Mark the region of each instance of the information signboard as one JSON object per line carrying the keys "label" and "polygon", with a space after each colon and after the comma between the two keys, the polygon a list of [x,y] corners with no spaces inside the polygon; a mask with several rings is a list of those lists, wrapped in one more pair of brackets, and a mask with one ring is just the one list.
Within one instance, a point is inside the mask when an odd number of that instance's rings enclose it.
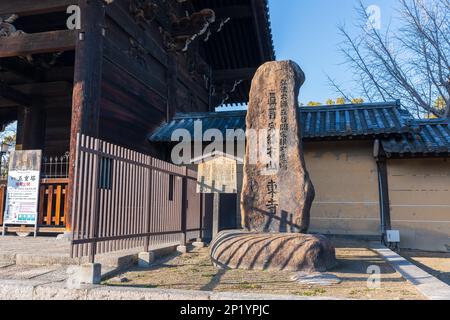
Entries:
{"label": "information signboard", "polygon": [[42,151],[38,150],[31,150],[29,151],[17,151],[11,152],[9,164],[8,179],[5,208],[4,217],[4,222],[3,235],[7,225],[35,225],[35,235],[38,215],[38,204],[40,177]]}
{"label": "information signboard", "polygon": [[236,179],[237,171],[236,160],[223,156],[217,156],[198,165],[198,174],[197,193],[202,193],[206,194],[210,193],[215,194],[233,194],[237,193],[237,177]]}

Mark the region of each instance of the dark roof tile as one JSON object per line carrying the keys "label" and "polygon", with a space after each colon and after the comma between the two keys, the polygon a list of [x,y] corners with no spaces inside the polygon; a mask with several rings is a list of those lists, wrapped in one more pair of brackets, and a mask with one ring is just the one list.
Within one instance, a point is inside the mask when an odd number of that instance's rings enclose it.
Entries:
{"label": "dark roof tile", "polygon": [[[300,121],[303,132],[303,139],[345,138],[371,136],[377,136],[395,133],[405,133],[410,131],[410,120],[405,117],[397,102],[388,103],[350,105],[318,107],[304,107],[300,108]],[[177,129],[186,129],[193,135],[194,129],[194,122],[200,120],[202,124],[203,133],[209,129],[219,129],[225,137],[226,129],[241,129],[245,130],[246,123],[245,119],[246,115],[246,111],[233,111],[231,112],[199,113],[185,114],[177,114],[171,122],[164,125],[151,136],[150,140],[154,142],[170,142],[173,132]]]}
{"label": "dark roof tile", "polygon": [[382,146],[388,157],[395,155],[416,155],[439,154],[450,154],[450,125],[448,120],[419,120],[413,121],[413,125],[419,128],[414,134],[406,134],[396,137],[385,138],[381,140]]}

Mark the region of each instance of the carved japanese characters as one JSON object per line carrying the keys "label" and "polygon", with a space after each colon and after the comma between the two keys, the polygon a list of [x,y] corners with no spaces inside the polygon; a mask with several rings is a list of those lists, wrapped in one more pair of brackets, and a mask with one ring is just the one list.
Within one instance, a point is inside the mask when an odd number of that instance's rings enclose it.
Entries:
{"label": "carved japanese characters", "polygon": [[[253,80],[247,117],[247,148],[244,172],[244,181],[241,202],[244,226],[250,231],[267,232],[297,232],[306,233],[309,226],[311,206],[315,195],[314,188],[307,172],[303,155],[301,132],[299,120],[298,99],[299,90],[304,81],[304,73],[294,62],[288,61],[281,62],[269,62],[259,68]],[[255,148],[259,148],[258,152],[259,156],[255,164],[252,160]],[[251,132],[257,132],[259,143],[255,144]]]}

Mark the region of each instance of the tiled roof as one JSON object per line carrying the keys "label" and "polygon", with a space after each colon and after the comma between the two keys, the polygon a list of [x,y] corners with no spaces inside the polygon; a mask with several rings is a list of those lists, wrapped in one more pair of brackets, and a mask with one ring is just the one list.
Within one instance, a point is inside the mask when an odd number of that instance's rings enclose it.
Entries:
{"label": "tiled roof", "polygon": [[[394,133],[405,133],[411,130],[410,123],[412,119],[407,119],[403,116],[398,102],[389,103],[367,104],[334,106],[318,107],[304,107],[300,108],[300,120],[303,133],[303,138],[308,140],[332,138],[330,139],[355,138],[369,136],[383,136]],[[201,119],[203,133],[209,129],[219,129],[225,137],[227,129],[241,129],[245,130],[246,124],[246,111],[233,111],[231,112],[199,113],[185,114],[177,114],[171,122],[160,127],[149,139],[153,142],[170,142],[172,134],[176,129],[187,129],[193,137],[194,130],[194,122]]]}
{"label": "tiled roof", "polygon": [[219,129],[225,137],[226,129],[245,129],[246,125],[246,119],[245,121],[246,111],[235,111],[233,112],[198,113],[182,114],[177,114],[172,121],[160,127],[149,139],[153,142],[170,142],[171,140],[172,134],[175,130],[182,129],[188,130],[193,138],[194,136],[194,122],[201,121],[202,127],[202,134],[209,129]]}
{"label": "tiled roof", "polygon": [[319,138],[338,137],[383,135],[392,133],[409,132],[409,120],[405,119],[401,114],[399,105],[395,102],[386,104],[371,104],[351,105],[301,108],[301,121],[304,138]]}
{"label": "tiled roof", "polygon": [[400,136],[381,139],[382,146],[384,151],[387,155],[389,157],[393,155],[410,155],[414,156],[436,154],[434,155],[446,154],[450,154],[450,127],[449,120],[424,120],[420,121],[413,121],[420,128],[414,134],[404,134]]}

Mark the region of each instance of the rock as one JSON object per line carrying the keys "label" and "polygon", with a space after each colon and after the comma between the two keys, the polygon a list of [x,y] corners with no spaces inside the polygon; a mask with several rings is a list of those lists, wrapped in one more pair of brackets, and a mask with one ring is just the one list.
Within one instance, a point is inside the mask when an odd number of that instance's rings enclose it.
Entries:
{"label": "rock", "polygon": [[[303,154],[301,132],[299,121],[298,98],[299,90],[305,79],[303,71],[292,61],[270,62],[260,67],[253,79],[246,122],[247,130],[247,145],[244,170],[243,190],[241,196],[243,223],[247,230],[261,232],[297,232],[306,233],[309,227],[310,217],[310,210],[315,194],[313,185],[306,169]],[[260,145],[255,140],[255,133],[260,137],[259,141],[266,141],[261,153],[267,157],[254,157]]]}
{"label": "rock", "polygon": [[321,235],[315,235],[280,233],[265,233],[234,231],[225,231],[220,233],[212,243],[210,252],[213,263],[218,267],[226,269],[267,270],[285,271],[324,272],[334,267],[337,263],[335,255],[335,250],[328,239]]}
{"label": "rock", "polygon": [[110,282],[115,283],[127,283],[131,281],[126,277],[124,276],[118,276],[116,277],[115,277],[109,280]]}
{"label": "rock", "polygon": [[314,285],[327,286],[336,285],[342,282],[342,280],[338,277],[332,274],[322,273],[311,273],[299,272],[292,277],[291,280],[303,285]]}

